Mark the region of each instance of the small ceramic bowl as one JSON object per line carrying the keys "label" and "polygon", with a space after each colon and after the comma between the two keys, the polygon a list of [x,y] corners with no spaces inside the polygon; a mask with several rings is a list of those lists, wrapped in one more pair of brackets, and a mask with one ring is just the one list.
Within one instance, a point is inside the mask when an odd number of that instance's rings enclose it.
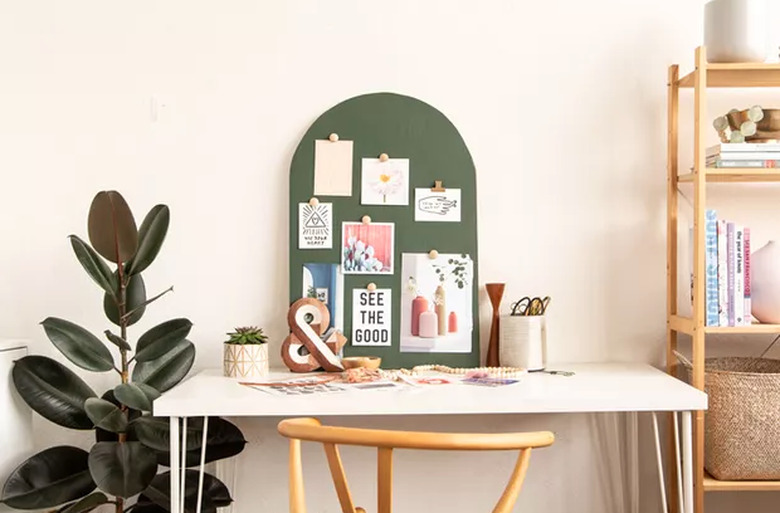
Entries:
{"label": "small ceramic bowl", "polygon": [[381,364],[381,357],[371,356],[357,356],[355,357],[344,357],[341,361],[345,369],[357,368],[378,369]]}

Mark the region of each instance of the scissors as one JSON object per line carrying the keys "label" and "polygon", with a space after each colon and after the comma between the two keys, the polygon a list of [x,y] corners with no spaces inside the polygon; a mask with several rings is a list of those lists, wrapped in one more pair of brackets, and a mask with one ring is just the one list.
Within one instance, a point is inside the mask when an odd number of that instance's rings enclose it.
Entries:
{"label": "scissors", "polygon": [[551,299],[548,295],[543,298],[527,296],[512,304],[511,316],[533,316],[544,315]]}

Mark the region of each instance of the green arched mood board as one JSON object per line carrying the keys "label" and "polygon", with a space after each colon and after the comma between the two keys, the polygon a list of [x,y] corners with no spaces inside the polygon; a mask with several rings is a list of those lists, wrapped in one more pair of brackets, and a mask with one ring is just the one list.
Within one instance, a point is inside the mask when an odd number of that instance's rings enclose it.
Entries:
{"label": "green arched mood board", "polygon": [[[476,179],[472,157],[456,127],[438,110],[416,98],[390,93],[372,93],[346,100],[323,113],[306,132],[293,155],[290,172],[290,303],[304,296],[318,297],[326,303],[333,318],[331,324],[342,331],[348,340],[343,353],[349,356],[373,355],[382,357],[384,368],[407,367],[429,363],[468,367],[479,365]],[[361,321],[360,338],[374,345],[353,345],[353,293],[369,304],[356,313]],[[317,246],[316,237],[301,245],[299,225],[307,227],[307,234],[322,234],[329,230],[332,245],[328,250]],[[364,292],[372,282],[388,304],[377,307]],[[394,240],[391,248],[386,247],[384,223],[393,223]],[[383,274],[342,274],[343,269],[354,268],[378,270]],[[336,168],[340,186],[328,180]],[[353,264],[342,266],[345,244],[348,249],[345,258]],[[314,196],[320,203],[313,209],[307,207]],[[436,181],[441,181],[445,192],[433,189]],[[440,254],[435,260],[428,257],[432,249]],[[371,218],[370,225],[360,224],[365,215]],[[328,140],[332,133],[338,135],[338,143]],[[383,153],[390,158],[384,163],[379,158]],[[409,204],[397,206],[387,204],[405,201]],[[351,165],[351,181],[345,173]],[[299,249],[313,243],[314,249]],[[356,223],[345,228],[342,222]]]}

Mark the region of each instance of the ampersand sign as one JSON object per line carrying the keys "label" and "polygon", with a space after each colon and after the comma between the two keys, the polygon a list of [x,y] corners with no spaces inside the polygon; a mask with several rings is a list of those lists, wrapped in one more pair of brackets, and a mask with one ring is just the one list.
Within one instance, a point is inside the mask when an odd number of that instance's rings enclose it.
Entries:
{"label": "ampersand sign", "polygon": [[[328,330],[330,322],[330,315],[326,306],[318,300],[313,298],[304,298],[296,301],[290,308],[288,314],[288,323],[292,332],[284,341],[282,347],[282,358],[286,366],[293,372],[311,372],[321,367],[325,370],[331,372],[344,371],[338,354],[348,340],[336,329]],[[308,350],[308,354],[300,354],[303,347]],[[311,321],[306,321],[310,315]]]}

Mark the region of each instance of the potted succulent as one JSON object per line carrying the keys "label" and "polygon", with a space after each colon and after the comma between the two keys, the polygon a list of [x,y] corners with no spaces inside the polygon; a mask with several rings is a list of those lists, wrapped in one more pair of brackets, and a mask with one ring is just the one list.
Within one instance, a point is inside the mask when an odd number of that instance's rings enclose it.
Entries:
{"label": "potted succulent", "polygon": [[262,328],[254,327],[238,327],[232,332],[226,334],[230,337],[224,343],[224,375],[227,377],[250,380],[267,377],[269,371],[268,348],[268,338],[263,332]]}

